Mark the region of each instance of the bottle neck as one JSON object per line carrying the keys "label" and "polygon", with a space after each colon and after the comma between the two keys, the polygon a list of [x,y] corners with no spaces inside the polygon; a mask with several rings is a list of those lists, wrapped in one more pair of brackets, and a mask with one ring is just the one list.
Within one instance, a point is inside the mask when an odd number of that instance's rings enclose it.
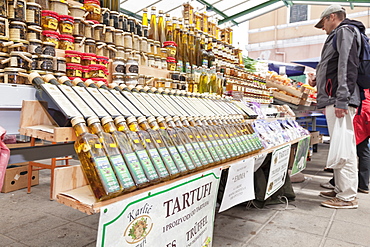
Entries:
{"label": "bottle neck", "polygon": [[140,130],[140,128],[137,122],[132,122],[128,124],[128,126],[129,130],[134,131],[136,132]]}
{"label": "bottle neck", "polygon": [[76,136],[79,136],[85,133],[88,133],[89,131],[89,130],[85,123],[79,123],[75,125],[74,124],[73,128],[75,132]]}
{"label": "bottle neck", "polygon": [[127,125],[124,121],[121,122],[116,124],[117,130],[121,132],[128,131],[129,129]]}
{"label": "bottle neck", "polygon": [[190,125],[194,127],[195,126],[197,126],[194,120],[189,120],[191,121],[188,121]]}
{"label": "bottle neck", "polygon": [[91,131],[91,133],[95,134],[99,134],[99,133],[103,132],[103,129],[100,123],[93,123],[89,125],[89,127]]}
{"label": "bottle neck", "polygon": [[176,128],[177,127],[175,123],[173,121],[170,121],[168,122],[167,123],[170,128]]}
{"label": "bottle neck", "polygon": [[147,121],[144,121],[139,124],[139,125],[142,130],[147,131],[150,129],[151,129],[151,128]]}
{"label": "bottle neck", "polygon": [[160,129],[160,128],[157,122],[155,121],[151,121],[153,122],[149,123],[150,128],[154,130],[156,130]]}
{"label": "bottle neck", "polygon": [[165,121],[162,121],[158,123],[160,129],[168,129],[168,127],[169,127]]}
{"label": "bottle neck", "polygon": [[110,133],[111,133],[117,130],[116,126],[115,126],[113,121],[109,122],[108,122],[103,125],[103,128],[105,132]]}

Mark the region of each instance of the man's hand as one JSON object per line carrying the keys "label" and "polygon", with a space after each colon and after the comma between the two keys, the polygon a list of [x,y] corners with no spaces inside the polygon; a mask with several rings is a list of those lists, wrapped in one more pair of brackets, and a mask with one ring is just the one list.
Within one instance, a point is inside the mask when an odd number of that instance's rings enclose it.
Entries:
{"label": "man's hand", "polygon": [[348,110],[339,108],[335,108],[335,114],[337,118],[341,118],[345,116],[347,113],[348,115]]}
{"label": "man's hand", "polygon": [[315,87],[316,85],[316,77],[314,73],[310,73],[306,74],[308,75],[308,83],[310,86]]}

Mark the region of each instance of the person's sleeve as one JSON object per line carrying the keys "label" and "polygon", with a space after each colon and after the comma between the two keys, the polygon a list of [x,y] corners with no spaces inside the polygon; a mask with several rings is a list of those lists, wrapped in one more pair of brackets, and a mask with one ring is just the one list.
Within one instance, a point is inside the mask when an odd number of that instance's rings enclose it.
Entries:
{"label": "person's sleeve", "polygon": [[349,27],[345,27],[338,29],[336,33],[337,37],[337,50],[339,54],[338,63],[338,86],[336,94],[336,98],[335,107],[343,109],[348,109],[348,103],[353,92],[354,92],[357,85],[356,82],[358,74],[359,57],[358,56],[358,47],[356,35],[355,31],[350,30]]}

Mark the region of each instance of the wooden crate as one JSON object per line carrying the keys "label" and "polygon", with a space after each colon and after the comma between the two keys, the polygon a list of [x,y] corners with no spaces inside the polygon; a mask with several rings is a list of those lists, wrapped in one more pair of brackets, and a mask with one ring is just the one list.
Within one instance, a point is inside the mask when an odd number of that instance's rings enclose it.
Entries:
{"label": "wooden crate", "polygon": [[266,84],[267,87],[276,88],[280,90],[284,91],[290,94],[296,96],[294,97],[300,98],[304,97],[304,95],[305,93],[288,86],[272,82],[273,81],[267,81]]}
{"label": "wooden crate", "polygon": [[278,92],[274,91],[273,93],[273,97],[280,100],[284,101],[288,103],[291,103],[295,105],[299,105],[299,104],[301,100],[302,99],[294,97]]}

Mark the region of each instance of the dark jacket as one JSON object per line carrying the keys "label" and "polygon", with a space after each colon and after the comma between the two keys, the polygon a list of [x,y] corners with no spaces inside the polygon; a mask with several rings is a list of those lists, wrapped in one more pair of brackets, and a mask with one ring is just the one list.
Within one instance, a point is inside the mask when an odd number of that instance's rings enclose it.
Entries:
{"label": "dark jacket", "polygon": [[[329,105],[333,105],[338,108],[344,109],[348,109],[348,106],[358,107],[360,103],[359,90],[356,82],[358,73],[359,57],[359,52],[361,41],[360,31],[364,32],[365,28],[362,23],[354,20],[344,19],[339,26],[332,31],[327,38],[324,45],[321,56],[321,60],[316,69],[316,78],[318,94],[317,97],[317,104],[318,108],[323,108]],[[336,36],[336,45],[333,45],[334,36]]]}

